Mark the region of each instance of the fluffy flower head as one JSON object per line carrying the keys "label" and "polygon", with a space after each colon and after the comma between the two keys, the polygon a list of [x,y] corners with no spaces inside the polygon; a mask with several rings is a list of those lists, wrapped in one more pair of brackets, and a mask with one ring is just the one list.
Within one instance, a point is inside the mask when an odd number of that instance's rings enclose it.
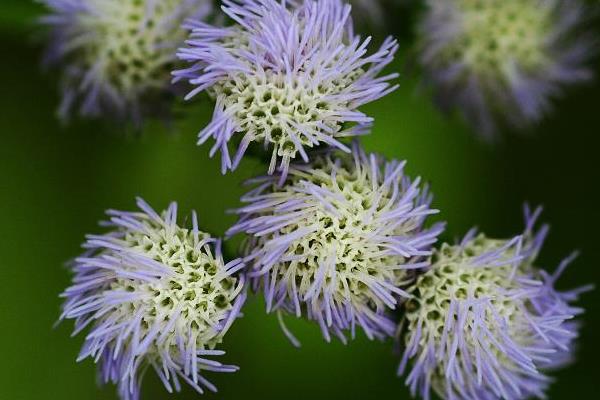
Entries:
{"label": "fluffy flower head", "polygon": [[192,217],[192,229],[177,226],[177,207],[174,202],[161,216],[140,199],[138,204],[142,212],[108,211],[110,232],[104,235],[89,235],[84,245],[88,252],[75,260],[72,267],[75,274],[72,285],[62,294],[66,299],[61,319],[76,319],[75,334],[91,326],[78,359],[91,357],[100,362],[100,376],[103,383],[111,381],[118,385],[120,397],[125,400],[139,399],[141,377],[146,368],[154,369],[169,392],[180,390],[180,378],[202,393],[204,387],[215,391],[214,386],[201,375],[203,371],[234,372],[238,367],[223,365],[203,357],[224,354],[215,349],[237,316],[245,299],[244,276],[236,273],[245,266],[240,260],[224,263],[220,248],[220,242],[199,230],[195,213]]}
{"label": "fluffy flower head", "polygon": [[[257,179],[258,187],[242,199],[249,205],[237,210],[241,220],[230,230],[229,235],[241,232],[250,235],[247,260],[252,260],[250,276],[256,289],[261,288],[265,295],[268,311],[276,310],[305,316],[318,323],[325,338],[329,341],[331,332],[345,342],[344,331],[349,330],[353,336],[356,326],[361,327],[369,338],[382,338],[393,334],[395,327],[387,312],[396,307],[398,297],[407,295],[402,289],[410,280],[408,270],[423,266],[419,257],[430,255],[430,247],[442,229],[441,224],[429,229],[423,227],[426,217],[436,211],[429,208],[430,198],[426,189],[421,189],[419,179],[412,181],[403,173],[404,162],[387,162],[375,155],[367,155],[355,145],[351,155],[330,153],[320,155],[309,165],[291,165],[284,187],[277,186],[277,176]],[[283,326],[291,341],[296,341]]]}
{"label": "fluffy flower head", "polygon": [[[395,89],[388,81],[396,75],[378,76],[382,69],[392,61],[397,46],[394,40],[388,38],[379,50],[368,56],[367,49],[370,39],[363,40],[354,35],[349,6],[338,0],[306,0],[298,3],[270,0],[226,0],[223,9],[238,24],[231,27],[219,28],[195,22],[189,24],[193,32],[186,48],[179,49],[179,58],[193,64],[190,68],[175,72],[177,79],[187,79],[195,88],[188,97],[205,90],[217,100],[212,121],[200,133],[198,142],[203,143],[211,138],[216,139],[210,155],[221,150],[223,172],[237,167],[247,148],[253,141],[273,150],[269,173],[273,173],[280,158],[280,167],[284,177],[291,160],[299,155],[308,162],[307,148],[325,144],[349,151],[338,139],[364,133],[373,120],[356,108],[383,96]],[[240,144],[234,158],[230,157],[229,142],[234,136],[239,137]]]}
{"label": "fluffy flower head", "polygon": [[47,55],[51,63],[61,64],[64,69],[62,82],[63,90],[63,99],[60,111],[61,116],[66,117],[74,108],[78,108],[81,114],[87,116],[117,116],[121,118],[132,118],[138,122],[142,115],[160,107],[172,90],[170,73],[176,60],[175,51],[188,33],[180,28],[186,18],[204,19],[212,11],[212,2],[208,0],[43,0],[51,12],[42,21],[51,27],[51,39]]}
{"label": "fluffy flower head", "polygon": [[590,39],[580,33],[584,10],[579,0],[455,0],[441,1],[429,0],[429,8],[420,25],[421,47],[421,61],[428,79],[434,86],[439,101],[444,108],[449,109],[456,106],[481,134],[490,137],[497,129],[497,124],[507,122],[519,127],[539,120],[549,108],[550,98],[558,94],[563,85],[590,79],[593,73],[584,65],[593,50]]}
{"label": "fluffy flower head", "polygon": [[444,399],[523,399],[531,397],[543,397],[550,380],[543,371],[563,365],[569,359],[578,326],[570,320],[581,311],[571,305],[582,289],[564,293],[554,290],[554,283],[571,259],[566,259],[553,276],[533,265],[546,233],[546,227],[536,233],[531,230],[537,214],[528,217],[528,228],[525,234],[506,240],[496,240],[472,232],[458,245],[445,244],[434,253],[431,267],[409,290],[415,297],[406,303],[406,316],[401,337],[406,349],[399,371],[403,373],[411,359],[413,366],[406,380],[414,393],[429,399],[431,387]]}

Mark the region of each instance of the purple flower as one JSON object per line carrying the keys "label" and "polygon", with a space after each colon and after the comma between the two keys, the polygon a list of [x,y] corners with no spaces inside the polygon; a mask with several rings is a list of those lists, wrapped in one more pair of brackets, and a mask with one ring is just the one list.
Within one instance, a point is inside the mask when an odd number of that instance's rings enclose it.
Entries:
{"label": "purple flower", "polygon": [[366,155],[355,142],[351,155],[330,152],[316,156],[311,164],[291,165],[284,186],[278,186],[278,176],[268,176],[253,180],[258,186],[241,199],[248,204],[237,210],[241,220],[229,230],[228,235],[243,233],[249,235],[246,260],[251,264],[249,273],[254,289],[264,291],[268,312],[277,311],[283,330],[294,344],[299,344],[283,324],[282,312],[306,317],[318,323],[326,340],[333,334],[345,342],[345,331],[350,331],[352,338],[358,325],[370,339],[394,335],[395,323],[388,313],[398,305],[398,298],[409,296],[402,288],[410,284],[411,270],[425,266],[422,257],[430,254],[430,248],[443,228],[442,224],[424,229],[425,218],[438,211],[429,208],[431,198],[426,188],[420,188],[420,178],[412,181],[403,172],[404,162],[386,162],[375,154]]}
{"label": "purple flower", "polygon": [[401,325],[400,341],[405,348],[399,372],[404,374],[409,364],[413,366],[406,379],[413,393],[429,400],[431,388],[443,399],[525,399],[531,397],[542,398],[551,380],[546,374],[546,370],[562,366],[570,359],[574,340],[578,334],[578,324],[571,319],[583,311],[571,304],[587,287],[565,292],[558,292],[553,285],[574,256],[565,259],[554,274],[549,274],[533,265],[544,240],[547,230],[545,226],[537,232],[532,231],[541,209],[532,214],[526,209],[527,228],[523,234],[507,240],[491,239],[472,230],[458,245],[445,244],[432,255],[432,265],[408,290],[414,297],[405,303],[405,317]]}
{"label": "purple flower", "polygon": [[[175,72],[176,80],[187,79],[195,88],[186,98],[206,90],[216,101],[213,119],[199,134],[199,144],[214,139],[211,156],[220,151],[222,155],[222,169],[224,173],[237,167],[249,145],[257,141],[273,151],[268,174],[274,173],[279,159],[279,169],[285,177],[290,161],[299,154],[308,163],[307,149],[324,144],[351,151],[338,139],[366,133],[373,119],[358,110],[359,107],[388,94],[396,88],[388,82],[398,74],[379,76],[382,69],[392,61],[397,48],[396,40],[386,39],[379,50],[370,55],[366,54],[370,39],[363,40],[354,34],[349,7],[338,0],[277,1],[273,0],[224,0],[223,11],[238,23],[230,27],[215,27],[201,22],[193,21],[185,27],[193,30],[187,47],[179,50],[179,58],[192,64],[189,68]],[[228,148],[234,135],[240,144],[232,159]]]}
{"label": "purple flower", "polygon": [[212,10],[212,2],[208,0],[146,0],[132,1],[110,0],[42,0],[50,10],[49,14],[42,18],[42,23],[50,27],[50,41],[47,52],[47,62],[61,66],[63,70],[61,83],[63,95],[59,113],[64,120],[76,110],[83,116],[99,116],[129,120],[139,123],[143,116],[164,112],[174,89],[170,82],[170,73],[176,61],[175,51],[188,33],[180,28],[185,18],[205,19]]}
{"label": "purple flower", "polygon": [[112,230],[104,235],[88,235],[84,247],[88,250],[71,264],[74,272],[73,284],[61,295],[66,299],[60,320],[75,319],[75,334],[90,327],[78,360],[90,357],[99,363],[99,373],[102,383],[112,382],[118,385],[120,397],[125,400],[137,400],[140,396],[141,380],[147,368],[153,368],[169,392],[181,390],[181,379],[202,394],[204,387],[216,391],[215,387],[201,374],[205,371],[234,372],[237,368],[205,358],[224,354],[215,349],[239,314],[246,297],[244,276],[237,273],[245,266],[240,259],[225,263],[221,253],[221,242],[198,230],[196,214],[192,213],[192,228],[188,229],[177,225],[177,206],[174,202],[160,216],[142,200],[138,199],[139,212],[107,211],[110,221],[103,223]]}
{"label": "purple flower", "polygon": [[520,128],[541,119],[551,108],[551,99],[561,94],[563,86],[592,79],[592,70],[585,65],[596,49],[593,42],[587,34],[581,32],[587,12],[579,0],[452,0],[444,1],[428,0],[429,7],[420,24],[420,62],[424,69],[427,81],[433,86],[440,105],[447,111],[457,108],[471,125],[486,139],[492,139],[498,129],[498,125],[508,123]]}

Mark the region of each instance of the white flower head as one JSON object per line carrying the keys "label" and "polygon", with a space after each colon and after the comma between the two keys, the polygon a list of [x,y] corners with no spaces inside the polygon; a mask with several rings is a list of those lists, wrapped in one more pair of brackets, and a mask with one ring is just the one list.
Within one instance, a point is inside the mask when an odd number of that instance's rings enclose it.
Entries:
{"label": "white flower head", "polygon": [[[396,41],[389,37],[375,53],[368,54],[369,39],[363,40],[354,34],[350,13],[351,7],[340,0],[309,0],[294,2],[283,2],[272,0],[236,0],[225,2],[223,9],[237,24],[230,27],[220,28],[193,21],[188,27],[193,31],[186,47],[179,50],[179,57],[192,65],[187,69],[175,72],[176,78],[188,80],[195,88],[187,98],[205,90],[217,101],[212,120],[199,134],[199,144],[214,139],[211,155],[221,151],[223,172],[237,168],[249,145],[254,141],[273,151],[268,173],[273,174],[279,160],[279,168],[285,176],[289,163],[298,156],[308,163],[307,149],[323,144],[349,151],[348,147],[340,142],[341,138],[367,133],[373,119],[357,109],[361,106],[384,96],[397,88],[389,83],[397,74],[381,75],[382,69],[392,61],[397,48]],[[235,137],[239,144],[235,156],[231,156],[229,148]]]}
{"label": "white flower head", "polygon": [[592,70],[585,64],[595,52],[595,43],[585,31],[586,9],[579,0],[450,0],[444,1],[428,0],[428,9],[421,21],[419,28],[420,40],[420,62],[425,71],[426,78],[433,87],[440,105],[447,110],[458,109],[476,129],[478,133],[489,139],[493,138],[500,126],[507,122],[519,128],[539,120],[550,110],[551,100],[562,92],[563,87],[592,78]]}
{"label": "white flower head", "polygon": [[181,26],[186,18],[206,19],[212,10],[212,2],[208,0],[43,0],[51,12],[43,18],[42,22],[50,27],[50,42],[47,54],[48,62],[63,67],[62,80],[63,98],[59,113],[65,119],[75,110],[84,116],[99,116],[129,120],[139,123],[144,116],[163,112],[174,91],[170,74],[176,63],[175,51],[188,33]]}
{"label": "white flower head", "polygon": [[141,379],[146,368],[153,368],[169,391],[180,391],[180,378],[202,394],[204,388],[217,390],[203,375],[203,371],[234,372],[238,367],[223,365],[204,357],[224,354],[215,349],[239,314],[246,297],[244,274],[238,273],[245,265],[239,258],[226,264],[223,260],[220,241],[199,230],[195,213],[193,213],[191,230],[177,225],[177,206],[174,202],[160,216],[141,199],[137,201],[142,212],[107,211],[110,221],[104,225],[114,229],[103,235],[89,235],[84,246],[88,252],[75,260],[72,266],[75,276],[72,284],[62,295],[66,298],[61,319],[76,319],[75,334],[91,326],[78,359],[90,357],[100,362],[99,373],[103,383],[112,382],[118,385],[120,397],[125,400],[138,400],[140,393]]}
{"label": "white flower head", "polygon": [[[251,265],[249,274],[255,287],[264,291],[268,311],[285,312],[305,317],[318,323],[326,340],[333,334],[345,342],[345,330],[353,336],[357,327],[362,329],[369,338],[384,338],[394,333],[395,325],[390,313],[406,293],[403,289],[411,282],[411,270],[425,266],[420,258],[430,254],[430,249],[443,228],[442,224],[424,227],[426,217],[437,212],[429,207],[431,198],[426,188],[421,188],[419,178],[413,181],[404,174],[404,162],[387,161],[373,154],[368,155],[355,144],[351,155],[332,153],[317,156],[310,165],[292,165],[284,185],[278,186],[278,176],[257,179],[258,187],[241,199],[248,204],[237,211],[241,219],[227,234],[244,233],[248,235],[247,260]],[[283,327],[293,343],[297,341]]]}

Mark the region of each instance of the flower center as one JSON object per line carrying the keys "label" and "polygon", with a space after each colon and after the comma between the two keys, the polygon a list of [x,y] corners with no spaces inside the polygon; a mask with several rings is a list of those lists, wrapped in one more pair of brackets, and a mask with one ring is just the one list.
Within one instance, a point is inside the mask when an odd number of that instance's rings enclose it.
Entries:
{"label": "flower center", "polygon": [[[521,285],[518,280],[524,269],[528,269],[528,263],[519,262],[517,271],[511,263],[496,266],[474,265],[474,261],[477,256],[500,249],[507,242],[502,240],[491,240],[481,234],[463,247],[444,244],[434,255],[432,268],[418,278],[415,285],[410,290],[415,297],[407,302],[405,306],[407,323],[405,341],[408,346],[415,331],[422,332],[419,341],[419,348],[426,349],[433,344],[436,349],[451,349],[455,336],[460,338],[460,350],[470,360],[477,360],[483,350],[487,351],[486,358],[491,356],[501,364],[515,367],[514,360],[505,354],[500,342],[505,343],[506,338],[510,338],[511,342],[526,347],[534,344],[535,333],[531,329],[524,309],[531,304],[522,294],[518,295]],[[446,393],[446,376],[448,359],[444,358],[433,371],[432,384],[439,393]],[[477,374],[477,364],[454,361],[469,371],[464,373]],[[513,247],[503,254],[504,259],[509,260],[515,255]]]}
{"label": "flower center", "polygon": [[219,324],[232,308],[235,295],[236,278],[224,275],[223,261],[214,258],[204,240],[209,236],[201,233],[197,241],[192,232],[176,226],[166,227],[147,221],[147,234],[128,231],[124,239],[130,248],[170,268],[174,273],[156,280],[146,281],[139,279],[117,279],[112,286],[112,290],[122,290],[140,295],[138,299],[121,307],[130,308],[130,313],[145,309],[142,326],[147,328],[164,319],[165,326],[176,312],[185,318],[178,318],[178,325],[172,329],[187,331],[188,326],[197,337],[197,342],[214,347],[218,342]]}
{"label": "flower center", "polygon": [[161,89],[168,85],[170,80],[170,72],[173,68],[174,50],[179,42],[184,40],[185,32],[181,30],[179,24],[182,20],[180,1],[172,0],[157,2],[150,8],[148,1],[109,1],[93,1],[92,11],[81,15],[79,22],[82,31],[86,32],[85,43],[74,57],[82,58],[86,67],[92,69],[98,76],[107,81],[123,95],[137,93],[145,89]]}
{"label": "flower center", "polygon": [[293,77],[281,72],[266,71],[260,74],[240,74],[215,86],[211,89],[214,95],[223,102],[225,109],[233,115],[240,131],[249,135],[252,141],[273,144],[278,156],[296,157],[298,147],[305,146],[312,147],[320,142],[323,135],[334,136],[342,130],[337,111],[348,109],[348,100],[335,99],[334,95],[340,93],[364,72],[359,69],[346,76],[339,76],[334,79],[317,83],[309,74],[301,73]]}
{"label": "flower center", "polygon": [[[500,240],[492,240],[480,235],[465,246],[462,252],[459,246],[450,246],[446,244],[433,255],[433,267],[426,273],[419,277],[415,285],[413,294],[417,297],[407,304],[407,318],[415,327],[418,320],[424,321],[430,330],[439,338],[443,332],[445,321],[452,300],[480,299],[489,298],[493,306],[503,316],[513,320],[516,313],[515,302],[508,299],[510,290],[519,287],[512,277],[513,265],[509,264],[501,266],[485,267],[471,265],[471,261],[478,255],[498,249],[507,242]],[[507,260],[514,255],[514,250],[509,250],[505,255]]]}
{"label": "flower center", "polygon": [[538,2],[526,0],[511,1],[467,0],[457,0],[461,15],[460,20],[463,31],[449,48],[447,54],[451,60],[465,63],[478,72],[484,74],[502,74],[507,73],[508,63],[515,61],[520,69],[533,70],[540,68],[546,61],[545,42],[551,22],[551,11]]}
{"label": "flower center", "polygon": [[387,211],[393,206],[391,189],[380,187],[381,182],[374,186],[366,170],[334,166],[331,160],[316,160],[314,168],[307,173],[292,177],[287,190],[291,198],[298,195],[297,188],[307,188],[307,182],[319,188],[323,200],[316,201],[304,218],[279,230],[276,234],[259,239],[265,243],[275,239],[279,235],[286,235],[298,230],[312,227],[313,231],[292,242],[284,259],[290,260],[281,264],[276,270],[280,278],[284,280],[293,275],[300,295],[305,295],[316,281],[323,281],[322,290],[330,291],[335,299],[342,301],[349,298],[354,299],[356,305],[368,304],[373,307],[383,304],[370,288],[373,281],[384,281],[398,287],[405,283],[406,272],[395,267],[405,262],[404,257],[387,255],[376,235],[403,235],[413,229],[412,223],[400,224],[389,229],[376,225],[378,214]]}

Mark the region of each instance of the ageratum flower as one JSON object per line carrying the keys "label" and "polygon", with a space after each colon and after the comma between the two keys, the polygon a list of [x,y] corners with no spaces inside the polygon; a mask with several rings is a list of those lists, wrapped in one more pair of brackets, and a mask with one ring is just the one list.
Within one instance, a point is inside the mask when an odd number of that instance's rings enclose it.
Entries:
{"label": "ageratum flower", "polygon": [[345,342],[345,331],[350,331],[353,338],[358,325],[370,339],[394,335],[395,325],[389,313],[407,293],[402,289],[411,282],[411,270],[425,266],[421,257],[430,255],[430,248],[444,227],[440,224],[424,228],[425,219],[438,211],[429,207],[431,199],[426,188],[420,188],[420,178],[412,181],[403,172],[404,162],[386,162],[375,154],[366,155],[355,143],[350,154],[325,153],[315,158],[311,164],[291,165],[284,187],[278,187],[276,175],[254,180],[259,186],[242,198],[247,205],[236,211],[242,218],[228,231],[229,236],[240,232],[248,234],[247,260],[251,263],[249,275],[255,289],[264,291],[268,313],[276,310],[283,330],[294,344],[299,344],[283,324],[282,313],[290,313],[317,322],[326,340],[333,334]]}
{"label": "ageratum flower", "polygon": [[62,86],[63,97],[59,112],[64,119],[77,109],[82,116],[101,116],[132,120],[138,123],[144,115],[163,110],[174,89],[170,82],[170,73],[176,60],[175,51],[188,33],[180,28],[185,18],[205,19],[212,10],[212,1],[206,0],[43,0],[51,12],[41,20],[50,27],[50,42],[47,54],[48,62],[63,67]]}
{"label": "ageratum flower", "polygon": [[589,80],[593,74],[585,64],[593,51],[593,43],[586,34],[581,32],[585,11],[579,0],[452,0],[444,1],[428,0],[429,9],[420,23],[420,62],[425,70],[426,78],[436,91],[440,105],[447,110],[457,108],[472,125],[487,139],[493,138],[500,124],[508,123],[518,127],[523,127],[542,118],[551,109],[551,99],[560,94],[563,87],[573,83]]}
{"label": "ageratum flower", "polygon": [[[353,34],[353,25],[349,15],[351,7],[338,0],[302,0],[295,6],[290,2],[270,0],[227,0],[222,10],[238,23],[231,27],[214,27],[197,21],[187,26],[193,31],[187,47],[180,49],[178,54],[181,59],[192,64],[191,68],[175,72],[176,79],[187,79],[195,88],[186,98],[206,90],[216,101],[213,119],[199,134],[199,144],[212,138],[216,139],[210,155],[222,151],[222,171],[235,170],[251,142],[258,142],[273,151],[268,174],[274,173],[278,159],[283,179],[286,174],[290,161],[299,155],[308,163],[307,149],[324,143],[350,152],[338,139],[365,133],[373,119],[358,110],[360,106],[386,95],[395,89],[389,82],[396,74],[380,76],[381,70],[392,61],[398,45],[389,37],[375,53],[367,55],[370,38],[364,40]],[[240,144],[232,160],[229,152],[230,142],[234,136]]]}
{"label": "ageratum flower", "polygon": [[497,240],[472,232],[458,245],[445,244],[433,254],[431,268],[419,277],[408,291],[415,297],[406,303],[401,341],[406,346],[399,373],[413,365],[406,381],[413,393],[429,400],[431,388],[443,399],[524,399],[532,397],[543,398],[550,381],[545,371],[561,366],[570,359],[573,343],[578,334],[578,325],[571,319],[582,312],[571,304],[585,288],[559,293],[553,286],[573,257],[567,258],[552,276],[534,265],[546,233],[546,227],[534,233],[533,226],[540,210],[532,215],[527,211],[527,228],[524,234],[507,240]]}
{"label": "ageratum flower", "polygon": [[177,204],[173,203],[159,216],[144,200],[138,199],[139,212],[108,211],[110,232],[103,235],[89,235],[84,245],[88,251],[72,263],[74,273],[73,284],[62,295],[66,300],[61,320],[75,318],[75,334],[90,327],[78,360],[90,357],[98,363],[101,382],[117,384],[120,397],[125,400],[137,400],[140,396],[140,384],[145,371],[149,368],[154,369],[168,391],[180,391],[182,379],[202,394],[204,387],[216,391],[215,387],[203,376],[204,371],[234,372],[238,367],[225,365],[205,357],[224,354],[215,349],[239,314],[246,297],[244,276],[237,273],[245,266],[240,259],[225,263],[221,253],[221,242],[198,230],[196,214],[192,214],[191,229],[177,225]]}

